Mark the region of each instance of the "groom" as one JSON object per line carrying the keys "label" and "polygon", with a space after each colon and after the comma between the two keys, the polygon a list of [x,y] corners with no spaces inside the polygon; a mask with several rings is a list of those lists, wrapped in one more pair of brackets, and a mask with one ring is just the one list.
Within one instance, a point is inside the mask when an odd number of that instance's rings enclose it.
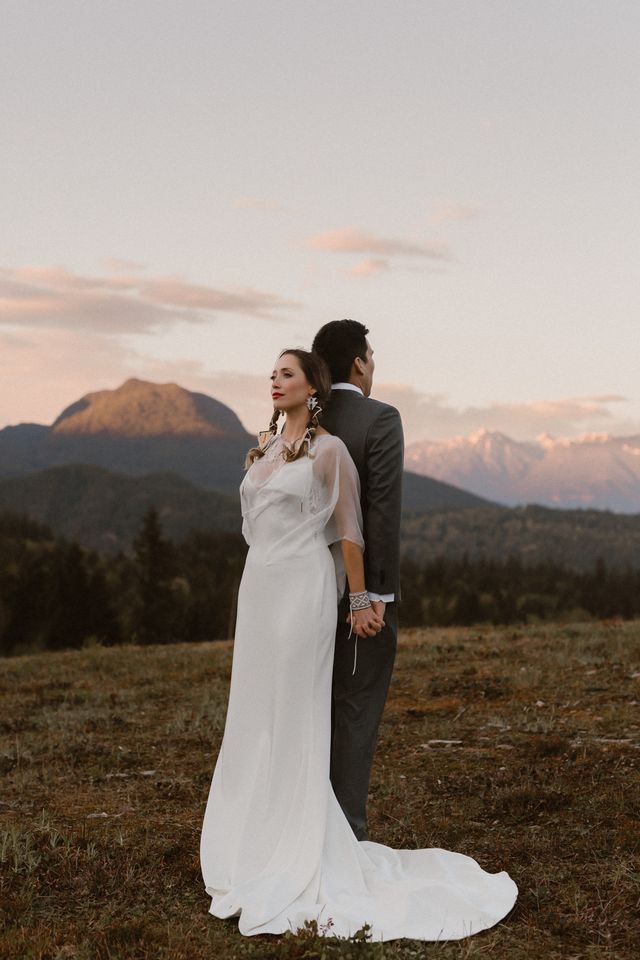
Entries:
{"label": "groom", "polygon": [[403,429],[399,413],[395,407],[370,398],[374,368],[373,351],[367,338],[368,328],[356,321],[345,319],[325,324],[316,335],[312,347],[326,361],[332,376],[332,391],[329,405],[321,420],[323,427],[343,441],[356,465],[360,478],[365,547],[364,555],[365,581],[374,610],[384,618],[385,625],[376,636],[358,637],[356,671],[353,675],[355,635],[350,638],[348,586],[339,605],[333,670],[332,737],[330,778],[336,796],[358,840],[369,840],[366,808],[370,776],[378,730],[391,678],[397,645],[397,603],[400,598],[399,569],[399,541],[404,451]]}

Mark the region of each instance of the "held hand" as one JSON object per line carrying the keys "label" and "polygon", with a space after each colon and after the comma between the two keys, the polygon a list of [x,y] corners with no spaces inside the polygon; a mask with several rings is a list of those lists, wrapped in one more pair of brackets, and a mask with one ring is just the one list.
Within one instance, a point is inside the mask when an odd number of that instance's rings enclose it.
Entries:
{"label": "held hand", "polygon": [[386,605],[384,601],[375,601],[371,600],[372,606],[376,614],[382,619],[384,624],[384,617]]}
{"label": "held hand", "polygon": [[385,624],[383,618],[374,610],[373,606],[351,612],[346,616],[346,622],[350,623],[353,614],[353,633],[362,637],[372,637],[379,633]]}

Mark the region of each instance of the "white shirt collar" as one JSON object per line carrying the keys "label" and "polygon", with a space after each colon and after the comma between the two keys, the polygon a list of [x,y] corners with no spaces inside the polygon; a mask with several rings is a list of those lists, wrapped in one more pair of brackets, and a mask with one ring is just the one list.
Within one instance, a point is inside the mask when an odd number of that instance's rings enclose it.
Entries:
{"label": "white shirt collar", "polygon": [[356,385],[349,382],[340,382],[336,383],[332,383],[332,389],[345,389],[352,390],[358,392],[363,396],[364,396],[363,392],[360,387]]}

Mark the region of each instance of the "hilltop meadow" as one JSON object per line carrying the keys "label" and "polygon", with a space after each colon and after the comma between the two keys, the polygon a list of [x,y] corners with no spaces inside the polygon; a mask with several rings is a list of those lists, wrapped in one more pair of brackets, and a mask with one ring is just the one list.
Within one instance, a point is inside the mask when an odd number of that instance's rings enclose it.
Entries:
{"label": "hilltop meadow", "polygon": [[232,655],[231,641],[86,648],[13,657],[1,660],[0,835],[0,954],[4,960],[311,960],[325,958],[491,958],[497,960],[638,958],[640,948],[638,909],[640,898],[640,620],[583,623],[405,629],[401,632],[396,667],[381,728],[370,791],[371,837],[395,847],[441,846],[470,854],[488,871],[508,870],[521,890],[513,912],[497,926],[467,940],[439,944],[405,940],[369,943],[365,916],[359,937],[341,941],[319,936],[313,925],[281,936],[240,937],[236,919],[213,919],[199,870],[199,834],[210,782],[224,726]]}

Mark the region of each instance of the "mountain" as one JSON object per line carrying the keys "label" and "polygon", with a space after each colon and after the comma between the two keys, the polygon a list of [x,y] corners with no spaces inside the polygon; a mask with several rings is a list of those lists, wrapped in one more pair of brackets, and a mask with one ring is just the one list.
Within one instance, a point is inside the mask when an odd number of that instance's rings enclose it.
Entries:
{"label": "mountain", "polygon": [[116,389],[89,393],[63,410],[51,425],[21,424],[0,429],[0,477],[10,477],[59,465],[90,464],[133,476],[175,470],[196,486],[235,494],[241,479],[246,452],[257,440],[244,429],[236,414],[227,406],[204,394],[189,391],[174,383],[159,384],[131,378]]}
{"label": "mountain", "polygon": [[[57,466],[90,465],[101,467],[110,473],[134,476],[172,472],[199,488],[237,496],[247,450],[256,444],[256,438],[245,430],[236,414],[227,406],[204,394],[191,392],[173,383],[159,384],[132,378],[116,389],[89,393],[63,410],[50,427],[36,424],[23,424],[0,429],[0,478],[18,477]],[[442,506],[478,506],[486,500],[450,485],[424,476],[406,475],[405,480],[405,509],[420,511]],[[46,475],[32,487],[50,488],[51,475]],[[18,485],[11,487],[10,499],[19,489]]]}
{"label": "mountain", "polygon": [[121,387],[114,390],[104,390],[88,394],[62,411],[51,426],[52,433],[59,435],[88,435],[106,432],[123,437],[138,438],[145,436],[162,436],[171,435],[213,437],[238,436],[244,440],[248,435],[232,410],[208,395],[189,391],[174,383],[157,384],[130,377]]}
{"label": "mountain", "polygon": [[[174,472],[148,474],[142,477],[122,476],[93,465],[72,464],[53,467],[23,475],[0,479],[0,510],[25,515],[48,526],[56,533],[104,553],[127,552],[147,508],[152,502],[156,505],[165,533],[178,542],[193,528],[205,531],[241,531],[241,517],[238,491],[228,495],[198,488]],[[411,474],[405,474],[405,497],[407,514],[421,513],[428,509],[488,506],[486,501],[437,481]]]}
{"label": "mountain", "polygon": [[173,473],[148,474],[143,477],[128,477],[114,474],[100,467],[76,464],[49,468],[29,474],[0,480],[0,510],[25,515],[48,526],[57,534],[104,553],[128,552],[131,541],[140,527],[145,511],[152,504],[156,505],[165,534],[178,542],[192,527],[204,531],[227,531],[241,533],[240,498],[200,489]]}
{"label": "mountain", "polygon": [[444,508],[453,508],[458,509],[493,505],[490,501],[450,484],[406,470],[403,475],[403,483],[402,506],[403,514],[419,513]]}
{"label": "mountain", "polygon": [[531,503],[564,508],[589,507],[628,513],[640,512],[640,436],[617,437],[591,433],[572,439],[558,439],[542,433],[534,442],[518,442],[499,432],[482,429],[467,437],[458,437],[443,441],[422,441],[408,445],[405,454],[405,468],[457,485],[486,498],[510,505]]}

